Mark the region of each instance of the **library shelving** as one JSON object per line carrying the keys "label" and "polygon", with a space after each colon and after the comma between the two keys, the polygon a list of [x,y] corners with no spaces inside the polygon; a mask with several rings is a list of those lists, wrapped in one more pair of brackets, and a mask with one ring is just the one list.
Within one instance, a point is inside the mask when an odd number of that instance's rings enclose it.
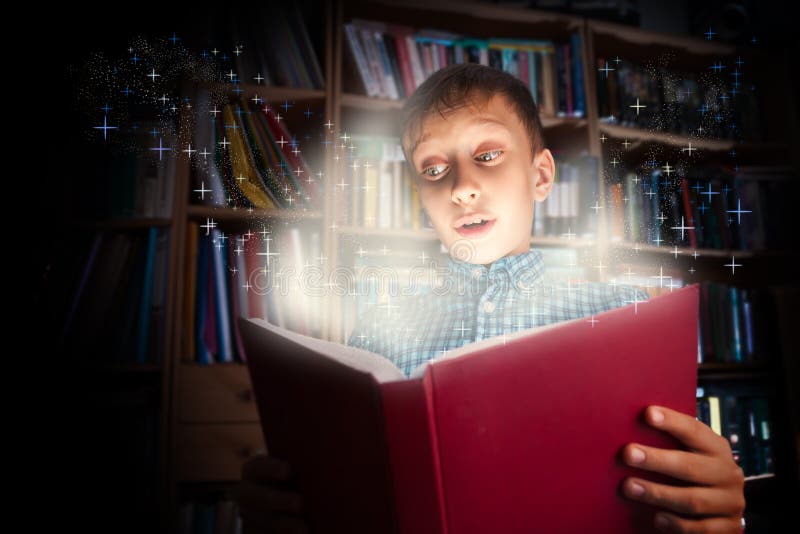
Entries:
{"label": "library shelving", "polygon": [[[780,518],[790,518],[786,499],[796,483],[799,451],[793,437],[797,431],[791,406],[797,396],[797,385],[791,380],[791,317],[792,267],[797,256],[790,243],[786,250],[724,248],[700,249],[682,244],[659,245],[612,238],[612,158],[623,158],[632,168],[647,158],[676,153],[690,144],[718,165],[784,165],[793,173],[786,126],[772,113],[763,113],[756,137],[717,137],[610,121],[601,112],[602,72],[598,72],[598,59],[622,58],[634,64],[654,60],[677,72],[706,72],[715,61],[743,61],[758,84],[762,109],[786,97],[768,83],[770,73],[758,52],[696,38],[668,35],[564,14],[477,3],[382,0],[328,0],[313,16],[318,43],[313,46],[324,82],[322,87],[292,87],[243,82],[234,91],[224,82],[204,87],[245,108],[250,100],[280,107],[289,131],[313,134],[303,113],[313,114],[324,141],[307,150],[308,166],[321,173],[319,205],[311,207],[248,207],[246,202],[205,203],[198,200],[198,170],[179,154],[171,183],[175,193],[168,216],[107,218],[98,223],[75,216],[75,226],[89,231],[145,232],[154,227],[169,232],[164,318],[163,361],[102,367],[104,376],[152,379],[158,386],[158,496],[161,531],[197,528],[200,521],[225,521],[225,532],[237,532],[229,490],[238,481],[242,462],[265,447],[247,371],[232,339],[231,357],[223,361],[211,350],[209,361],[200,361],[192,336],[196,305],[186,274],[199,255],[197,243],[215,230],[244,244],[249,233],[285,239],[289,252],[303,240],[303,260],[318,267],[321,278],[329,281],[338,268],[357,269],[394,260],[407,266],[419,257],[445,259],[446,253],[413,201],[399,165],[389,186],[409,196],[401,206],[388,206],[353,191],[356,183],[366,184],[368,171],[347,171],[354,145],[347,141],[357,135],[374,155],[362,157],[378,164],[400,133],[397,125],[403,97],[367,96],[347,34],[347,25],[371,27],[376,33],[389,32],[396,47],[397,35],[419,35],[446,63],[452,43],[463,37],[479,41],[522,39],[541,42],[526,49],[534,66],[546,56],[552,79],[540,93],[545,141],[563,167],[564,182],[571,176],[594,197],[595,219],[581,222],[576,214],[540,209],[550,217],[532,230],[531,246],[589,265],[609,265],[609,277],[589,266],[580,275],[597,280],[625,280],[625,268],[641,273],[632,283],[659,273],[646,268],[661,264],[675,281],[726,284],[769,293],[775,341],[758,361],[698,361],[698,381],[705,397],[745,396],[770,399],[768,417],[775,472],[750,474],[746,483],[749,518],[766,532]],[[293,325],[330,340],[344,342],[356,310],[345,294],[305,304],[304,317],[280,316]],[[556,70],[565,54],[572,57],[570,79],[579,85],[561,89]],[[368,209],[376,221],[352,220],[347,208],[375,202]],[[180,87],[187,97],[197,95],[198,84],[189,80]],[[278,296],[263,299],[264,310],[280,311]],[[733,258],[747,264],[732,277],[727,263]],[[237,267],[231,252],[223,266]],[[208,245],[207,260],[212,262],[214,245]],[[594,231],[583,234],[572,223]],[[237,288],[228,286],[230,300]],[[403,216],[414,205],[418,212]]]}

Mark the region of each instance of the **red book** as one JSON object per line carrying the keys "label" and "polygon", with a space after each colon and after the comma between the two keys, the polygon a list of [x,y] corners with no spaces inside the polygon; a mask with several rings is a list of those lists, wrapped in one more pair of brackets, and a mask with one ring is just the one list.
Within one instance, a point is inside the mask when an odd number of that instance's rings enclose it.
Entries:
{"label": "red book", "polygon": [[268,453],[289,462],[303,497],[309,528],[315,532],[487,533],[650,532],[656,508],[624,497],[619,486],[628,475],[676,485],[686,484],[661,475],[623,465],[620,452],[628,442],[686,450],[678,441],[644,422],[643,410],[652,403],[696,416],[698,290],[696,285],[593,316],[596,322],[583,318],[472,343],[421,366],[408,379],[387,359],[366,351],[296,334],[255,319],[239,321]]}
{"label": "red book", "polygon": [[406,97],[410,96],[416,90],[411,62],[408,49],[406,45],[406,37],[410,35],[413,37],[414,32],[413,28],[403,25],[389,24],[387,27],[390,34],[395,38],[396,42],[397,59],[401,70],[403,83]]}

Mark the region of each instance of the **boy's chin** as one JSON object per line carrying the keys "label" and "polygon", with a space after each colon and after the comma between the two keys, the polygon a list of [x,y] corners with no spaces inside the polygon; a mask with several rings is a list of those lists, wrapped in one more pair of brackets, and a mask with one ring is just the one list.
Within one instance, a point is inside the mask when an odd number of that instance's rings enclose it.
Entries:
{"label": "boy's chin", "polygon": [[474,264],[488,264],[497,260],[506,255],[488,242],[476,242],[466,238],[462,238],[453,242],[447,247],[450,257],[458,261]]}

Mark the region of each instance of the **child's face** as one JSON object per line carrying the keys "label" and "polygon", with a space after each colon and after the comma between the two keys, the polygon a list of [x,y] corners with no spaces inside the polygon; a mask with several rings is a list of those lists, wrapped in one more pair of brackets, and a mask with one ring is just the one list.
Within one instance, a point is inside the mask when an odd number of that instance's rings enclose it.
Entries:
{"label": "child's face", "polygon": [[[406,138],[407,151],[416,172],[415,181],[422,203],[439,237],[455,259],[477,264],[488,264],[504,256],[518,254],[529,250],[534,200],[543,201],[549,193],[554,173],[554,163],[550,150],[542,149],[532,161],[529,138],[523,125],[503,95],[493,95],[481,109],[467,105],[445,113],[445,119],[436,111],[424,119],[416,147]],[[472,229],[463,227],[463,223],[471,223],[478,218],[489,221]]]}

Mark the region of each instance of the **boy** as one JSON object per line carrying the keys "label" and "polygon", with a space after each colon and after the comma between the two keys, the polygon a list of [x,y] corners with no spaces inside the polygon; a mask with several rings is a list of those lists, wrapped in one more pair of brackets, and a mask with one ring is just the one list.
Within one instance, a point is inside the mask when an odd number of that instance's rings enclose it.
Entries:
{"label": "boy", "polygon": [[[592,283],[557,285],[547,281],[539,251],[529,249],[534,202],[546,199],[554,179],[555,165],[550,151],[544,147],[538,111],[526,86],[510,74],[478,64],[460,64],[441,69],[424,82],[406,102],[403,112],[403,149],[422,203],[442,243],[450,250],[450,292],[394,299],[391,305],[366,311],[347,343],[390,357],[405,373],[443,352],[480,339],[535,326],[587,316],[645,298],[644,293],[631,287]],[[623,492],[629,498],[654,504],[664,510],[656,515],[657,527],[666,532],[740,532],[745,504],[743,471],[735,464],[728,441],[695,418],[669,409],[651,406],[646,411],[647,422],[681,440],[691,452],[627,444],[623,456],[626,462],[643,469],[664,473],[693,484],[679,488],[636,478],[623,481]],[[244,524],[256,531],[304,531],[299,495],[279,489],[288,478],[288,464],[262,454],[245,462],[237,495]]]}

